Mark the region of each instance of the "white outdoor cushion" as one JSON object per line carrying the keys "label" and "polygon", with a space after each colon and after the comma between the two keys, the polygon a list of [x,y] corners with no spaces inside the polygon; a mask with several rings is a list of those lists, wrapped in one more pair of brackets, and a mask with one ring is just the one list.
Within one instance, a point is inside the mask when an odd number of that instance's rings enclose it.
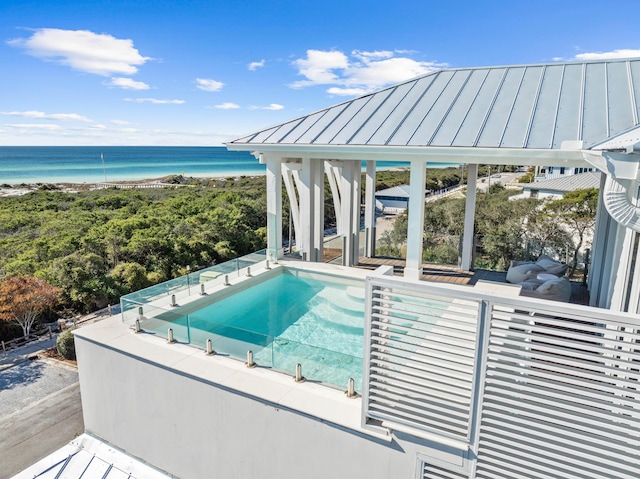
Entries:
{"label": "white outdoor cushion", "polygon": [[545,258],[540,258],[536,263],[537,265],[542,267],[545,272],[553,274],[560,276],[564,275],[567,269],[567,265],[554,260]]}
{"label": "white outdoor cushion", "polygon": [[534,291],[540,286],[544,283],[544,281],[536,279],[530,279],[518,284],[520,285],[522,290],[527,291]]}
{"label": "white outdoor cushion", "polygon": [[530,279],[535,279],[538,273],[545,271],[542,267],[534,263],[526,263],[515,266],[510,267],[507,272],[506,281],[510,283],[518,284],[526,281]]}
{"label": "white outdoor cushion", "polygon": [[571,284],[567,278],[558,278],[552,280],[546,281],[535,290],[542,298],[568,302],[571,296]]}

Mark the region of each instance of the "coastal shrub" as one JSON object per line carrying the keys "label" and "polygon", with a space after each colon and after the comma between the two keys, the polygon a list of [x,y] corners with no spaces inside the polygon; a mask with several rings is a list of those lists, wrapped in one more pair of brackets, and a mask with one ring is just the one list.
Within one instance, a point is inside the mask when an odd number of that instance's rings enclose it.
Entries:
{"label": "coastal shrub", "polygon": [[64,330],[58,337],[56,341],[56,346],[58,353],[66,359],[71,360],[75,360],[76,358],[74,338],[71,330]]}
{"label": "coastal shrub", "polygon": [[458,260],[458,249],[446,243],[442,243],[426,249],[423,253],[423,261],[441,264],[457,264]]}

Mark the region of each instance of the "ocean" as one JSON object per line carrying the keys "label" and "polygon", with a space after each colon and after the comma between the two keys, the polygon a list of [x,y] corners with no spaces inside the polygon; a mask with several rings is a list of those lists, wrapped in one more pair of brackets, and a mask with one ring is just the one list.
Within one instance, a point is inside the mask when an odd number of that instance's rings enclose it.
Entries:
{"label": "ocean", "polygon": [[91,183],[149,179],[155,179],[170,175],[182,175],[196,177],[206,177],[251,176],[265,174],[265,166],[248,152],[229,151],[224,147],[115,147],[18,147],[0,146],[0,184],[65,183]]}
{"label": "ocean", "polygon": [[[43,183],[96,183],[156,179],[171,175],[183,175],[187,177],[214,177],[255,176],[265,174],[265,165],[261,165],[255,157],[248,152],[240,151],[228,151],[224,146],[208,147],[173,147],[151,146],[147,147],[109,146],[105,147],[19,146],[0,146],[0,185],[5,184],[13,185]],[[409,163],[378,161],[376,166],[380,169],[408,166]],[[439,164],[438,167],[457,166],[456,164]]]}

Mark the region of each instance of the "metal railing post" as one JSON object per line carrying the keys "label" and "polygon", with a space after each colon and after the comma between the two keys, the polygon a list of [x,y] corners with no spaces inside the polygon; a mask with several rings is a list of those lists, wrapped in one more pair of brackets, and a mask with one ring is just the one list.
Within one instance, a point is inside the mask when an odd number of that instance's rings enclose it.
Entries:
{"label": "metal railing post", "polygon": [[486,372],[486,368],[491,322],[491,313],[493,306],[488,300],[483,300],[479,302],[477,335],[476,340],[476,347],[474,363],[474,376],[472,388],[471,405],[471,413],[469,417],[469,434],[471,450],[477,453],[479,437],[480,423],[482,416],[483,395]]}
{"label": "metal railing post", "polygon": [[583,284],[586,284],[589,270],[590,258],[590,248],[587,248],[585,251],[584,267],[583,278]]}

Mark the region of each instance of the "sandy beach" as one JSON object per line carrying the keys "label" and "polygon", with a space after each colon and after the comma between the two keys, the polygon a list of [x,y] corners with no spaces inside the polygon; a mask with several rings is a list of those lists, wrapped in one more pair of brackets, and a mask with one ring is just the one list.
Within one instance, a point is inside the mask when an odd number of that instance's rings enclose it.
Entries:
{"label": "sandy beach", "polygon": [[227,181],[232,180],[236,181],[248,177],[254,178],[264,176],[262,175],[213,175],[209,175],[185,177],[178,175],[173,175],[165,177],[152,179],[109,182],[75,183],[44,183],[46,182],[39,183],[8,185],[0,186],[0,197],[20,196],[42,189],[72,193],[76,193],[80,191],[88,191],[111,188],[124,189],[142,189],[185,186],[195,181]]}

